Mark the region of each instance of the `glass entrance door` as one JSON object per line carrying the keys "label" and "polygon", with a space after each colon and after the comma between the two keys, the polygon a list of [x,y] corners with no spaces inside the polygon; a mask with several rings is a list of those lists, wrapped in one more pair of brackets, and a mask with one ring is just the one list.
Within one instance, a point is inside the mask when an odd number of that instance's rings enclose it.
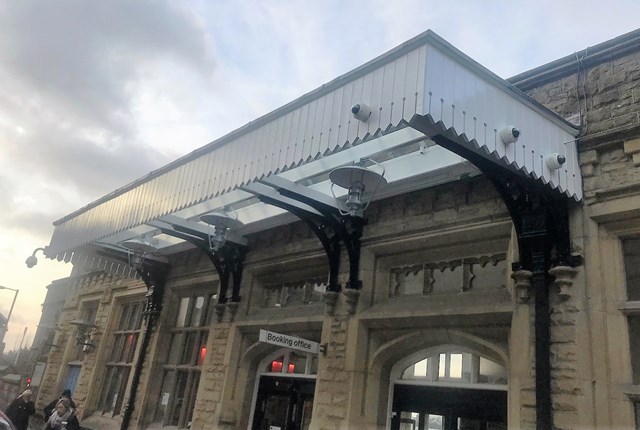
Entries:
{"label": "glass entrance door", "polygon": [[506,430],[507,391],[410,385],[396,384],[394,390],[393,406],[390,430]]}
{"label": "glass entrance door", "polygon": [[254,430],[308,430],[310,422],[313,404],[313,395],[315,388],[315,379],[286,377],[262,376],[260,380],[252,428]]}

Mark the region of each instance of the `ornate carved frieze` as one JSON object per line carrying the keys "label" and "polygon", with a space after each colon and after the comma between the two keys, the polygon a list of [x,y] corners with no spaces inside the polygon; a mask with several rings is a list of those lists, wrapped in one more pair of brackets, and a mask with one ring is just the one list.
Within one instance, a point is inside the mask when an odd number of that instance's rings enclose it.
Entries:
{"label": "ornate carved frieze", "polygon": [[434,293],[454,293],[463,292],[475,289],[504,288],[506,279],[506,254],[502,253],[493,255],[474,257],[436,262],[428,262],[417,264],[390,268],[390,296],[421,295],[428,295]]}

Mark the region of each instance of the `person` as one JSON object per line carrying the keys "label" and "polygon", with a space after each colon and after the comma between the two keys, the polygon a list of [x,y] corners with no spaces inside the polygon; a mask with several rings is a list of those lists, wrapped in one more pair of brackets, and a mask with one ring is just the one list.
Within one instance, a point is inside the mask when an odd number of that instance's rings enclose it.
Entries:
{"label": "person", "polygon": [[74,410],[71,406],[71,399],[64,397],[57,401],[55,409],[47,421],[44,430],[79,430],[80,426]]}
{"label": "person", "polygon": [[35,414],[35,406],[33,401],[31,400],[32,396],[32,390],[27,389],[8,406],[5,412],[7,416],[13,423],[17,430],[27,430],[29,421],[29,416]]}
{"label": "person", "polygon": [[60,399],[65,398],[69,399],[71,407],[75,410],[76,406],[74,402],[71,397],[71,389],[65,389],[59,398],[54,400],[47,405],[43,410],[45,419],[45,421],[49,419],[55,409],[57,404]]}

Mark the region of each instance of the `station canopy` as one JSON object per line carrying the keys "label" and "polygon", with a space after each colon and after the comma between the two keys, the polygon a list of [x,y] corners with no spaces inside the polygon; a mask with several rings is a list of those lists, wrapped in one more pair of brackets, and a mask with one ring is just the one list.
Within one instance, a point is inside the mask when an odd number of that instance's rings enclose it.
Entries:
{"label": "station canopy", "polygon": [[[107,263],[96,256],[96,249],[122,249],[122,242],[144,236],[157,241],[159,255],[169,255],[191,246],[185,240],[162,233],[161,225],[183,226],[205,233],[212,227],[200,221],[202,215],[215,211],[232,211],[244,225],[234,233],[235,240],[242,241],[242,236],[294,221],[295,217],[281,209],[261,202],[247,187],[274,178],[285,180],[332,197],[329,171],[361,159],[371,159],[384,169],[388,184],[375,195],[376,200],[481,174],[476,168],[463,158],[435,144],[432,138],[440,133],[455,137],[456,142],[498,165],[542,183],[554,192],[576,201],[582,200],[581,180],[576,147],[576,128],[467,56],[431,31],[427,31],[373,60],[282,107],[105,196],[57,221],[50,245],[44,251],[48,258],[75,262],[84,261],[107,270]],[[365,121],[355,118],[351,108],[359,104],[364,112],[370,111]],[[520,131],[515,143],[502,136],[514,127]],[[546,159],[561,155],[565,164],[550,167]],[[412,127],[416,120],[431,126],[429,134]]]}

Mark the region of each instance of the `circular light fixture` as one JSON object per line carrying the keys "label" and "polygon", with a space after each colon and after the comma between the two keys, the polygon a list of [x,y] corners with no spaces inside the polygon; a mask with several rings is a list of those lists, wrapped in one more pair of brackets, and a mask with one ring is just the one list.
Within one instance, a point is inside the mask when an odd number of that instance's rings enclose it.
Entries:
{"label": "circular light fixture", "polygon": [[[352,166],[347,166],[339,167],[330,172],[329,178],[332,183],[332,194],[334,184],[348,190],[346,202],[347,211],[343,214],[354,216],[360,215],[368,206],[380,185],[385,185],[387,182],[384,176],[384,169],[382,174],[364,167],[365,160],[361,160]],[[368,198],[365,200],[364,192],[369,192]]]}
{"label": "circular light fixture", "polygon": [[243,223],[237,219],[237,216],[233,217],[225,212],[217,211],[212,213],[206,214],[201,216],[200,219],[214,228],[213,234],[209,234],[209,246],[214,251],[218,251],[225,243],[231,230],[236,229],[244,225]]}

